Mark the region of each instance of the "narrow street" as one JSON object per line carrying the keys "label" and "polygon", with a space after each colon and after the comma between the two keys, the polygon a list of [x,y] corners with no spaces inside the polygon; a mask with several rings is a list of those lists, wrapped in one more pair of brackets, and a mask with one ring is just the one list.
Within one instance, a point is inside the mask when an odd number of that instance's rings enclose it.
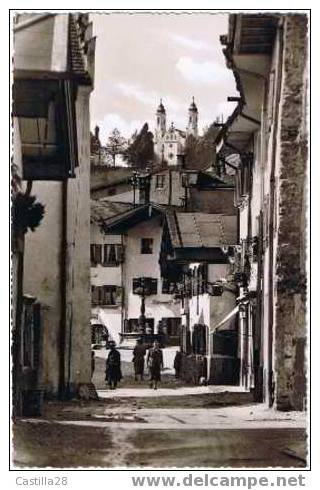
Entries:
{"label": "narrow street", "polygon": [[218,468],[309,468],[308,433],[310,337],[308,319],[309,263],[308,216],[309,146],[309,48],[311,19],[307,11],[163,10],[20,11],[11,9],[12,44],[11,171],[10,185],[11,273],[10,277],[12,452],[10,463],[14,469]]}
{"label": "narrow street", "polygon": [[[104,468],[123,467],[228,467],[305,467],[306,447],[304,414],[296,412],[284,413],[268,409],[263,405],[253,403],[251,395],[242,391],[238,387],[208,386],[201,387],[183,386],[175,381],[171,365],[167,364],[162,385],[157,391],[149,389],[147,382],[134,382],[131,359],[132,351],[121,351],[124,380],[119,389],[112,391],[106,390],[102,380],[104,365],[105,351],[97,351],[95,378],[100,385],[98,390],[99,401],[84,402],[72,401],[67,403],[47,402],[41,418],[21,418],[14,424],[14,462],[17,467],[64,467],[68,459],[68,467],[100,467]],[[168,362],[172,357],[170,348],[165,350],[165,358]]]}

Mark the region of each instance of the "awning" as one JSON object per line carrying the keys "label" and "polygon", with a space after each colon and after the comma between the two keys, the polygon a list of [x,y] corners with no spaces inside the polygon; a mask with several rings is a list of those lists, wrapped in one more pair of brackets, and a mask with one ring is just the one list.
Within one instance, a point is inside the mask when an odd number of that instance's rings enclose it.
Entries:
{"label": "awning", "polygon": [[209,331],[212,333],[218,329],[220,327],[226,323],[232,318],[239,312],[239,305],[237,305],[227,316],[223,318],[223,320],[218,323],[216,326]]}

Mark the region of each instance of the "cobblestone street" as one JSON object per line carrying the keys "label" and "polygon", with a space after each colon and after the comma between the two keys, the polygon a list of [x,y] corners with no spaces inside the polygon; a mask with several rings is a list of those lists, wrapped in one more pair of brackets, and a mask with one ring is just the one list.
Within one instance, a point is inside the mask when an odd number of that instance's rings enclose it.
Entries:
{"label": "cobblestone street", "polygon": [[[14,460],[16,466],[64,467],[67,459],[69,467],[168,467],[264,467],[304,467],[306,459],[305,418],[303,413],[295,412],[286,413],[268,409],[263,404],[253,404],[251,395],[236,387],[209,386],[205,387],[179,386],[172,374],[167,374],[162,387],[157,391],[149,389],[147,381],[141,385],[133,381],[132,365],[129,361],[132,352],[127,351],[123,356],[124,386],[114,391],[98,389],[99,401],[85,402],[76,401],[67,403],[49,402],[45,404],[43,418],[19,419],[14,426]],[[104,365],[104,353],[97,352],[95,379],[101,379]],[[169,362],[168,373],[173,372]]]}

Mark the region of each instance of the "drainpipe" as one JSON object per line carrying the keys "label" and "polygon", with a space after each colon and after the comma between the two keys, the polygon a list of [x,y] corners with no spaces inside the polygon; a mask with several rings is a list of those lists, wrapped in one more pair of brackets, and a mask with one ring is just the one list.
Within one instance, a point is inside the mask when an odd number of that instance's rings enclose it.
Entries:
{"label": "drainpipe", "polygon": [[169,190],[168,201],[168,205],[171,205],[172,203],[172,171],[173,170],[169,169]]}
{"label": "drainpipe", "polygon": [[274,266],[274,218],[275,196],[275,177],[276,155],[278,124],[279,110],[281,89],[282,77],[283,53],[283,23],[279,24],[279,52],[278,69],[276,92],[275,109],[274,124],[272,136],[272,150],[271,161],[270,184],[269,224],[269,269],[268,273],[269,289],[268,316],[269,331],[268,332],[268,365],[269,369],[268,374],[268,400],[270,408],[274,402],[274,390],[273,367],[274,367],[273,356],[274,328],[274,320],[273,316],[274,312],[274,276],[273,272]]}
{"label": "drainpipe", "polygon": [[66,261],[67,239],[67,200],[68,180],[62,181],[62,213],[61,217],[62,221],[61,232],[61,244],[60,267],[60,283],[61,307],[59,341],[59,396],[62,400],[66,394],[65,371],[65,364],[66,358],[65,354],[66,346]]}
{"label": "drainpipe", "polygon": [[124,333],[124,318],[125,298],[126,291],[125,289],[124,272],[124,268],[125,252],[126,252],[124,248],[124,237],[125,236],[121,235],[122,254],[121,269],[120,268],[121,273],[121,281],[122,293],[121,312],[121,332]]}

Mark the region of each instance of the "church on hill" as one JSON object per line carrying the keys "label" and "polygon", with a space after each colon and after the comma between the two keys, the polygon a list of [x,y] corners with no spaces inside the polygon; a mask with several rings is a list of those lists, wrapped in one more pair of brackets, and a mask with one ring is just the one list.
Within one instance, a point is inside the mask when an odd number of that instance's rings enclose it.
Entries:
{"label": "church on hill", "polygon": [[183,151],[185,147],[187,137],[191,135],[198,138],[198,110],[193,97],[188,112],[188,123],[185,131],[175,128],[173,121],[168,129],[167,126],[166,111],[161,99],[156,112],[156,123],[154,143],[154,151],[160,161],[165,162],[170,166],[174,166],[180,164],[179,156]]}

